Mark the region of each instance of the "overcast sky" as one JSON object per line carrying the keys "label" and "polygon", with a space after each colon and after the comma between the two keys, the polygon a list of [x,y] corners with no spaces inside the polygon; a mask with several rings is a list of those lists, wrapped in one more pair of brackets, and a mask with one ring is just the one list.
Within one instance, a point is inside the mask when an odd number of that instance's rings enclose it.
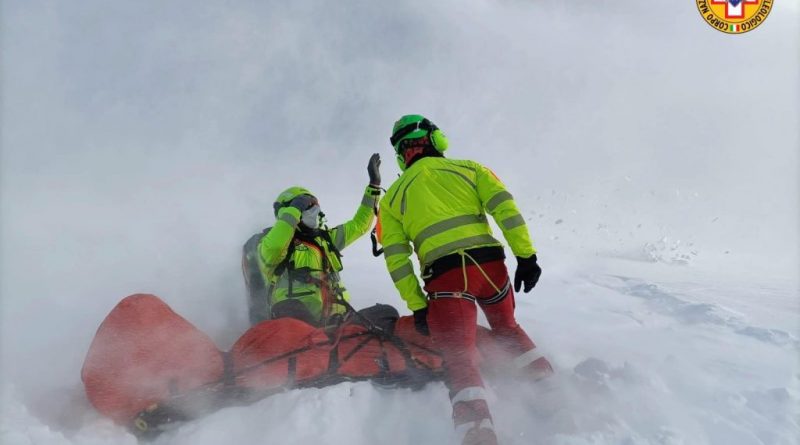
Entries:
{"label": "overcast sky", "polygon": [[[382,153],[386,187],[397,172],[388,138],[392,124],[401,114],[423,113],[451,137],[450,157],[475,159],[493,168],[519,200],[543,255],[557,251],[598,252],[640,248],[665,236],[692,244],[709,256],[729,252],[750,263],[774,262],[789,271],[798,265],[798,122],[800,118],[798,1],[779,1],[764,26],[742,36],[725,35],[704,24],[692,2],[671,2],[667,9],[632,0],[582,2],[544,1],[408,2],[204,1],[6,1],[2,3],[2,151],[0,155],[0,305],[3,371],[24,387],[26,370],[47,360],[61,360],[75,375],[97,324],[119,298],[137,291],[155,292],[224,344],[242,330],[246,318],[239,267],[240,246],[249,235],[273,222],[271,202],[288,185],[303,185],[318,193],[330,222],[337,224],[353,214],[367,179],[364,165],[372,152]],[[375,289],[385,301],[400,305],[380,262],[370,259],[366,241],[347,254],[345,278],[354,290]]]}

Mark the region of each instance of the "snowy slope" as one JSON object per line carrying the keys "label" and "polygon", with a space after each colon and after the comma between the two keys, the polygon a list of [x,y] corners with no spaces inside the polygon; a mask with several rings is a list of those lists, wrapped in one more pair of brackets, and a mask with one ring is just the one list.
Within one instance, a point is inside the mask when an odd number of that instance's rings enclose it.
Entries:
{"label": "snowy slope", "polygon": [[[752,283],[745,287],[713,280],[683,266],[606,259],[579,267],[557,266],[546,269],[546,278],[532,294],[518,297],[518,317],[558,368],[557,376],[538,384],[491,380],[492,404],[503,444],[584,444],[619,443],[654,444],[794,444],[799,436],[800,391],[797,363],[798,290],[779,282]],[[431,384],[423,391],[389,390],[362,383],[345,383],[328,388],[299,390],[280,394],[250,406],[227,408],[162,435],[156,444],[269,443],[304,444],[321,443],[386,444],[447,443],[450,437],[449,408],[443,384]],[[63,432],[64,424],[47,427],[14,396],[4,401],[11,414],[3,417],[2,444],[55,444],[136,443],[132,436],[91,414],[85,402],[73,407],[72,425]],[[745,315],[746,304],[756,297],[771,317]],[[675,275],[689,279],[675,282]]]}
{"label": "snowy slope", "polygon": [[[502,444],[786,445],[800,443],[800,232],[800,82],[800,1],[779,1],[765,24],[747,35],[729,36],[709,28],[690,1],[661,8],[636,0],[584,2],[544,1],[246,2],[180,0],[175,2],[12,0],[0,2],[1,65],[0,179],[0,445],[136,444],[135,438],[91,410],[79,382],[80,367],[97,325],[120,298],[135,292],[154,292],[226,350],[247,327],[244,291],[239,265],[240,243],[273,221],[271,202],[283,188],[297,183],[316,191],[332,225],[351,217],[366,182],[366,159],[380,150],[386,185],[397,173],[387,141],[390,124],[402,113],[423,112],[451,137],[450,157],[474,159],[491,167],[515,195],[536,241],[545,275],[533,293],[517,296],[517,318],[558,369],[554,377],[538,384],[490,379],[491,403]],[[450,440],[449,404],[442,383],[417,392],[346,383],[329,388],[286,392],[246,407],[227,408],[162,435],[156,444],[442,444]],[[357,307],[383,301],[404,310],[381,261],[371,257],[366,238],[346,251],[343,277]]]}

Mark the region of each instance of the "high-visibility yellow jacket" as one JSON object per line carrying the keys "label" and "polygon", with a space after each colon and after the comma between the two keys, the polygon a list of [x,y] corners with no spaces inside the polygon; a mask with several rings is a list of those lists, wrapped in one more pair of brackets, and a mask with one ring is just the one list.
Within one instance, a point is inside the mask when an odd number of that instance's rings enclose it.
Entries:
{"label": "high-visibility yellow jacket", "polygon": [[477,162],[436,157],[425,157],[412,164],[389,189],[381,201],[379,220],[385,260],[392,279],[401,296],[412,311],[427,307],[427,301],[416,276],[410,259],[412,243],[420,264],[424,268],[438,259],[450,254],[478,247],[503,245],[492,234],[486,215],[491,215],[497,223],[515,256],[528,257],[536,253],[525,222],[512,197],[503,184],[490,170]]}
{"label": "high-visibility yellow jacket", "polygon": [[[353,219],[328,230],[328,236],[317,236],[310,240],[304,241],[295,236],[296,229],[301,217],[301,211],[292,207],[285,207],[279,210],[276,223],[259,242],[258,249],[259,266],[267,286],[270,299],[266,304],[271,307],[289,298],[297,299],[310,311],[315,320],[320,320],[327,316],[346,311],[343,306],[333,302],[339,292],[345,300],[349,300],[349,296],[339,279],[339,273],[343,268],[341,261],[334,252],[334,247],[340,251],[368,232],[374,220],[374,209],[381,190],[368,186]],[[293,246],[291,257],[287,258],[292,242]],[[334,246],[328,243],[329,238]]]}

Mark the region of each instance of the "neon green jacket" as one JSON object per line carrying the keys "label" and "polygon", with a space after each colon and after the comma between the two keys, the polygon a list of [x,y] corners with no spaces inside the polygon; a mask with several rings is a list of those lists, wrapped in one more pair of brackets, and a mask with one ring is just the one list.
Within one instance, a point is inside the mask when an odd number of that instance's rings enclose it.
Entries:
{"label": "neon green jacket", "polygon": [[412,164],[389,189],[381,201],[379,221],[385,260],[392,279],[401,296],[412,311],[427,307],[427,301],[416,276],[410,259],[412,243],[421,267],[424,268],[440,258],[456,252],[479,247],[502,245],[492,234],[486,215],[490,214],[497,223],[515,256],[528,257],[536,253],[525,222],[512,197],[503,184],[489,169],[476,162],[435,157],[425,157]]}
{"label": "neon green jacket", "polygon": [[[285,207],[279,210],[276,223],[260,241],[258,247],[259,266],[271,296],[270,301],[266,302],[270,307],[289,298],[294,298],[302,302],[316,320],[320,320],[332,314],[345,312],[345,307],[334,303],[337,293],[341,292],[346,301],[350,298],[340,281],[338,274],[343,268],[341,262],[324,236],[316,236],[312,242],[301,241],[294,236],[301,217],[301,211],[292,207]],[[374,209],[380,193],[379,189],[368,187],[353,218],[349,221],[328,230],[329,238],[340,252],[369,231],[374,220]],[[293,255],[288,261],[293,263],[292,267],[281,267],[289,251],[290,243],[294,243]],[[329,267],[324,271],[325,262]]]}

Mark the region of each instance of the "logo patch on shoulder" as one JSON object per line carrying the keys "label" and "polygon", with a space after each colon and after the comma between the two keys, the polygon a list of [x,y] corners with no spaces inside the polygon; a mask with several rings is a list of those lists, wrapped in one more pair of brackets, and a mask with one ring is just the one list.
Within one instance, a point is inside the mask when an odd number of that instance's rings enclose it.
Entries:
{"label": "logo patch on shoulder", "polygon": [[773,6],[773,0],[696,0],[697,7],[706,22],[715,29],[728,34],[740,34],[748,32],[758,27],[765,21]]}

